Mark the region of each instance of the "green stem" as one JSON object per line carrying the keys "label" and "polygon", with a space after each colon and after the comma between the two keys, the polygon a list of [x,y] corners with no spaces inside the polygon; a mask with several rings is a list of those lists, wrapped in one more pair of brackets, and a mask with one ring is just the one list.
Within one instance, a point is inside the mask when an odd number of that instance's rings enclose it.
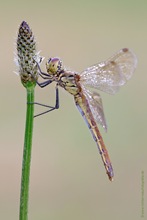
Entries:
{"label": "green stem", "polygon": [[34,89],[35,85],[30,82],[29,82],[27,86],[26,85],[27,95],[27,104],[26,119],[25,134],[24,143],[23,158],[22,169],[21,188],[20,203],[20,207],[19,220],[27,220],[28,218],[28,209],[29,191],[29,180],[30,174],[31,156],[32,143],[33,129],[33,121],[34,109],[34,105],[29,103],[33,103],[34,101]]}

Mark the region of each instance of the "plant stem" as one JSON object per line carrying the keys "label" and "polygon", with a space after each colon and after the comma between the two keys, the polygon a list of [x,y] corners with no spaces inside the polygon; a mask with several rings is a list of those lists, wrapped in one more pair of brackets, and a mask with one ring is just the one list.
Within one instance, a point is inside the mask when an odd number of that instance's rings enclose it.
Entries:
{"label": "plant stem", "polygon": [[25,130],[24,145],[23,156],[22,171],[21,186],[20,203],[20,207],[19,220],[27,220],[28,218],[28,209],[29,191],[29,180],[30,174],[31,156],[32,143],[33,129],[33,123],[34,109],[34,105],[32,104],[30,104],[34,102],[34,87],[35,87],[34,83],[28,82],[26,87],[27,93],[27,101],[26,120]]}

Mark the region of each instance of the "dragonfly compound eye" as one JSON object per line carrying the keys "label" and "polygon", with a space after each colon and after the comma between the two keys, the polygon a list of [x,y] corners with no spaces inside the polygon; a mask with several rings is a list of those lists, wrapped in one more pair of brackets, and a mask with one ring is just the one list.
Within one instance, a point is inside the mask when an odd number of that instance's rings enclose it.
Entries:
{"label": "dragonfly compound eye", "polygon": [[56,58],[49,58],[46,64],[47,72],[50,74],[54,74],[58,73],[63,69],[62,65],[62,61],[58,58],[54,57]]}

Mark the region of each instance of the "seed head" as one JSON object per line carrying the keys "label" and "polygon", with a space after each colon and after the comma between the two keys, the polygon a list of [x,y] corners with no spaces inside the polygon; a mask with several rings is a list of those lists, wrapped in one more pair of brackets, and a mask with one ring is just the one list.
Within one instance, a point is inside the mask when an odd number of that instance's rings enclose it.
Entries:
{"label": "seed head", "polygon": [[39,56],[39,52],[36,51],[36,42],[33,35],[32,31],[29,26],[25,21],[23,21],[20,26],[18,31],[17,44],[17,61],[18,71],[22,82],[25,87],[27,82],[32,82],[36,83],[36,81],[38,77],[38,69],[35,61],[36,61],[41,64],[42,58],[43,57]]}

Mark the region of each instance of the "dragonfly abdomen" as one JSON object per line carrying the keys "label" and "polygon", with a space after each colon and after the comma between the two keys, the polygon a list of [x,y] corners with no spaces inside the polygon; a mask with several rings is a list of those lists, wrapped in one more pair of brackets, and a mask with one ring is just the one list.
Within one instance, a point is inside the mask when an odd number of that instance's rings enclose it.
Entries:
{"label": "dragonfly abdomen", "polygon": [[110,180],[112,180],[114,175],[113,173],[113,169],[111,163],[108,153],[101,135],[96,123],[94,119],[90,108],[88,102],[85,97],[84,95],[80,96],[80,94],[76,94],[78,95],[74,96],[76,105],[81,114],[85,121],[87,125],[90,130],[94,140],[95,140],[96,143],[100,154],[102,158],[106,171]]}

